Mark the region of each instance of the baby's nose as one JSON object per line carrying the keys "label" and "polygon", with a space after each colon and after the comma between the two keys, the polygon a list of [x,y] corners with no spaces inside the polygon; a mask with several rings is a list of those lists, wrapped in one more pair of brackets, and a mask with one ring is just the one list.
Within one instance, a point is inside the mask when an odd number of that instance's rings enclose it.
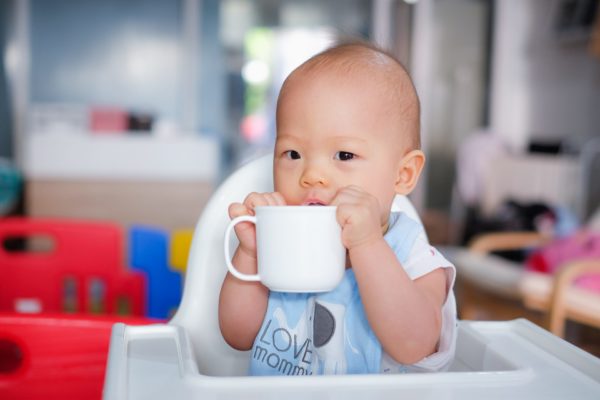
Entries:
{"label": "baby's nose", "polygon": [[319,168],[311,167],[307,167],[304,171],[301,177],[301,186],[310,186],[319,185],[324,186],[328,184],[328,179],[327,179],[323,170]]}

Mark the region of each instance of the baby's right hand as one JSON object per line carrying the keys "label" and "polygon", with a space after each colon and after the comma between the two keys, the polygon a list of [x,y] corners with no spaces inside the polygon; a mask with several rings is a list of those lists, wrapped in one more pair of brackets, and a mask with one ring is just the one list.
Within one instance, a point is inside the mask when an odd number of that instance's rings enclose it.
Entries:
{"label": "baby's right hand", "polygon": [[[244,215],[255,215],[254,207],[261,206],[276,206],[287,205],[282,195],[278,192],[266,193],[259,193],[253,192],[246,197],[243,203],[232,203],[229,207],[229,215],[231,219]],[[235,225],[235,231],[239,241],[239,249],[252,258],[256,258],[256,234],[255,225],[249,222],[243,222]]]}

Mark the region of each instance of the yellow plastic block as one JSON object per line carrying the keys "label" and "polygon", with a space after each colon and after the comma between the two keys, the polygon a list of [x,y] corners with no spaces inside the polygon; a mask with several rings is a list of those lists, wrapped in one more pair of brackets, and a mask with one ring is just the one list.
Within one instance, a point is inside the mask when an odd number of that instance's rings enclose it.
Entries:
{"label": "yellow plastic block", "polygon": [[194,231],[191,229],[184,229],[173,231],[171,240],[170,253],[170,264],[173,269],[183,272],[187,271],[186,270],[188,257],[192,239]]}

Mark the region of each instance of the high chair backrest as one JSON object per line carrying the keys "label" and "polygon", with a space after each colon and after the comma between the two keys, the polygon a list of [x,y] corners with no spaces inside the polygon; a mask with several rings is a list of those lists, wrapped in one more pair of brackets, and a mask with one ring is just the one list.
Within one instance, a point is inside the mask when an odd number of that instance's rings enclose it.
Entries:
{"label": "high chair backrest", "polygon": [[[220,287],[227,270],[224,259],[223,248],[224,232],[229,221],[228,212],[229,204],[236,201],[240,202],[251,192],[265,192],[273,190],[272,169],[272,155],[267,155],[250,162],[238,170],[222,183],[213,195],[204,210],[196,227],[189,255],[183,297],[179,309],[170,323],[184,327],[192,344],[200,374],[222,376],[245,375],[248,369],[249,353],[235,350],[228,346],[221,335],[218,323],[218,303]],[[405,196],[397,196],[391,209],[405,212],[415,220],[420,221],[415,209]],[[237,244],[237,239],[233,238],[230,244],[232,251]]]}

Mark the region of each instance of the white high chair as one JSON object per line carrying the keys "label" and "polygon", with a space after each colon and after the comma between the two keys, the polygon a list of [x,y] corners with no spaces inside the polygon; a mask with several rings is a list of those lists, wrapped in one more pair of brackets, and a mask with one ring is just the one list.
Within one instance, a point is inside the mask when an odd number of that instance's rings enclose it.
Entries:
{"label": "white high chair", "polygon": [[[240,201],[251,191],[272,191],[272,156],[265,156],[244,166],[225,181],[209,201],[197,225],[189,258],[182,302],[175,316],[167,325],[127,326],[120,323],[115,325],[112,333],[103,395],[105,399],[216,398],[337,398],[349,399],[366,398],[432,397],[453,398],[536,398],[558,397],[600,399],[600,360],[560,339],[525,320],[502,322],[460,322],[456,357],[449,372],[431,374],[263,377],[245,377],[251,353],[234,350],[227,345],[220,334],[217,316],[219,290],[226,271],[222,242],[228,221],[227,206],[234,201]],[[410,202],[405,197],[396,197],[393,209],[399,209],[420,220]]]}

